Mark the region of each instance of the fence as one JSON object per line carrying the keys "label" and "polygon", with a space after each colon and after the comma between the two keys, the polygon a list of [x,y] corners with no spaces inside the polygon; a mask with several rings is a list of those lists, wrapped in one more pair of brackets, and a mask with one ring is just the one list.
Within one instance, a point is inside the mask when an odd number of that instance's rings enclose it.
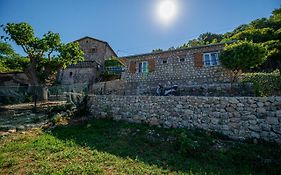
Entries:
{"label": "fence", "polygon": [[[38,95],[39,91],[43,89],[43,87],[41,86],[29,86],[26,85],[22,86],[0,86],[0,105],[16,104],[23,103],[28,103],[36,101],[38,101]],[[75,103],[76,98],[81,98],[87,94],[88,92],[88,84],[73,84],[71,85],[58,85],[47,87],[46,90],[45,94],[49,102],[50,101],[64,101],[71,102]]]}

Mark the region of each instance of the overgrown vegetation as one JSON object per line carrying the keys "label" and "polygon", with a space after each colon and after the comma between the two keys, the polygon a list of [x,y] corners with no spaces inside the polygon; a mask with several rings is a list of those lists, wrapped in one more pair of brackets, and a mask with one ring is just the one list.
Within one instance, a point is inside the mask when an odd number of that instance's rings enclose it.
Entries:
{"label": "overgrown vegetation", "polygon": [[121,78],[121,74],[123,70],[124,65],[116,58],[112,58],[108,60],[105,60],[104,71],[101,73],[100,78],[101,76],[101,81],[109,81],[117,79],[119,79]]}
{"label": "overgrown vegetation", "polygon": [[29,62],[29,60],[28,58],[24,58],[17,54],[15,52],[11,46],[10,44],[3,42],[0,41],[0,71],[1,73],[8,72],[23,72]]}
{"label": "overgrown vegetation", "polygon": [[256,67],[261,64],[265,61],[267,52],[265,48],[262,46],[258,44],[250,42],[244,41],[240,42],[239,42],[231,44],[226,46],[220,55],[220,61],[223,66],[229,69],[233,72],[233,75],[232,82],[235,82],[238,76],[239,72],[248,70],[248,69]]}
{"label": "overgrown vegetation", "polygon": [[61,43],[60,36],[58,33],[54,33],[50,31],[41,38],[35,36],[32,26],[27,23],[24,22],[20,23],[8,23],[5,25],[1,25],[1,26],[6,34],[6,36],[1,36],[1,39],[14,41],[18,46],[20,46],[27,55],[30,60],[27,65],[25,69],[25,73],[31,83],[35,88],[35,102],[37,98],[40,100],[48,100],[47,91],[47,87],[53,84],[56,78],[57,72],[61,69],[65,69],[69,65],[76,64],[80,61],[84,61],[83,52],[79,47],[79,44],[73,42],[65,44]]}
{"label": "overgrown vegetation", "polygon": [[131,124],[124,122],[118,122],[107,120],[92,120],[81,125],[61,126],[53,130],[44,131],[38,130],[34,130],[24,133],[18,133],[6,136],[2,136],[0,140],[0,171],[4,174],[115,174],[224,174],[279,174],[281,171],[281,151],[280,146],[268,143],[258,144],[234,142],[218,135],[198,130],[174,129],[168,129],[160,128],[139,124]]}
{"label": "overgrown vegetation", "polygon": [[241,81],[242,83],[246,83],[248,82],[253,83],[255,94],[258,96],[280,95],[281,95],[281,77],[279,72],[277,71],[275,71],[271,73],[246,73],[242,75],[242,79]]}

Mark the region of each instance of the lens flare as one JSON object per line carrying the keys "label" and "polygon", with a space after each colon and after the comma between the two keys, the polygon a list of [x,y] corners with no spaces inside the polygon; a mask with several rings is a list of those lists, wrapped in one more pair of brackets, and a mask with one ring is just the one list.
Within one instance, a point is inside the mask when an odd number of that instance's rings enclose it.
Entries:
{"label": "lens flare", "polygon": [[177,5],[176,0],[160,0],[157,5],[157,10],[156,8],[157,16],[158,20],[163,24],[167,25],[171,23],[175,18],[177,15]]}

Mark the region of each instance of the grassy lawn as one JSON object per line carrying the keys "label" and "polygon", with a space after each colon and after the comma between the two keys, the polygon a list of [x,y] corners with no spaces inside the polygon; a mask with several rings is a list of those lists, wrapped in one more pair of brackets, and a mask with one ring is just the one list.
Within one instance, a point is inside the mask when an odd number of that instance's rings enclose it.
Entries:
{"label": "grassy lawn", "polygon": [[92,120],[83,124],[77,125],[61,126],[49,131],[35,130],[31,130],[24,133],[16,133],[6,136],[2,136],[0,140],[0,174],[279,174],[281,171],[281,148],[276,145],[266,143],[257,145],[250,143],[241,143],[232,141],[217,135],[200,131],[195,131],[179,129],[165,129],[136,124],[106,120]]}

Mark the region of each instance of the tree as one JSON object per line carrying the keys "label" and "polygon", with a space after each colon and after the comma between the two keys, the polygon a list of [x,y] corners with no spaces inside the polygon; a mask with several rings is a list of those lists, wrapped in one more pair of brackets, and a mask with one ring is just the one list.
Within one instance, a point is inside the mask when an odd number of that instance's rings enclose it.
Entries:
{"label": "tree", "polygon": [[6,58],[15,53],[14,52],[14,51],[10,44],[4,42],[0,42],[0,59]]}
{"label": "tree", "polygon": [[234,44],[227,45],[221,53],[220,56],[220,61],[222,65],[226,68],[231,70],[233,72],[233,76],[231,81],[232,83],[236,81],[238,76],[239,72],[247,70],[251,68],[253,68],[263,63],[266,59],[267,50],[262,45],[246,41],[241,41],[243,42],[232,43]]}
{"label": "tree", "polygon": [[269,22],[272,28],[276,30],[280,29],[281,27],[281,8],[277,8],[279,9],[275,9],[272,13],[272,14],[269,19]]}
{"label": "tree", "polygon": [[200,34],[198,38],[198,40],[200,43],[207,44],[215,43],[219,42],[223,39],[223,35],[221,34],[217,34],[209,32],[205,32],[207,33]]}
{"label": "tree", "polygon": [[281,42],[278,40],[270,40],[272,41],[268,41],[264,43],[263,42],[263,46],[267,48],[268,52],[267,56],[265,57],[267,57],[267,61],[270,62],[273,68],[276,69],[276,68],[279,69],[280,75],[281,73]]}
{"label": "tree", "polygon": [[60,40],[60,35],[49,31],[48,33],[44,34],[42,38],[35,37],[33,29],[29,24],[25,23],[9,23],[2,27],[7,35],[6,39],[7,38],[13,41],[22,48],[27,55],[30,61],[25,70],[26,74],[33,86],[38,87],[36,92],[36,96],[41,100],[47,100],[47,86],[53,84],[56,75],[58,70],[65,68],[69,65],[76,64],[80,61],[84,61],[83,52],[79,47],[78,43],[74,43],[62,44]]}
{"label": "tree", "polygon": [[21,57],[19,54],[16,54],[10,44],[3,42],[0,41],[0,72],[8,72],[23,71],[26,67],[30,59]]}
{"label": "tree", "polygon": [[234,35],[229,39],[236,40],[244,40],[253,41],[254,43],[265,42],[269,40],[275,39],[274,38],[275,34],[273,29],[271,28],[265,28],[259,29],[249,28]]}
{"label": "tree", "polygon": [[163,50],[159,48],[158,49],[154,49],[153,48],[152,53],[158,52],[162,52]]}

